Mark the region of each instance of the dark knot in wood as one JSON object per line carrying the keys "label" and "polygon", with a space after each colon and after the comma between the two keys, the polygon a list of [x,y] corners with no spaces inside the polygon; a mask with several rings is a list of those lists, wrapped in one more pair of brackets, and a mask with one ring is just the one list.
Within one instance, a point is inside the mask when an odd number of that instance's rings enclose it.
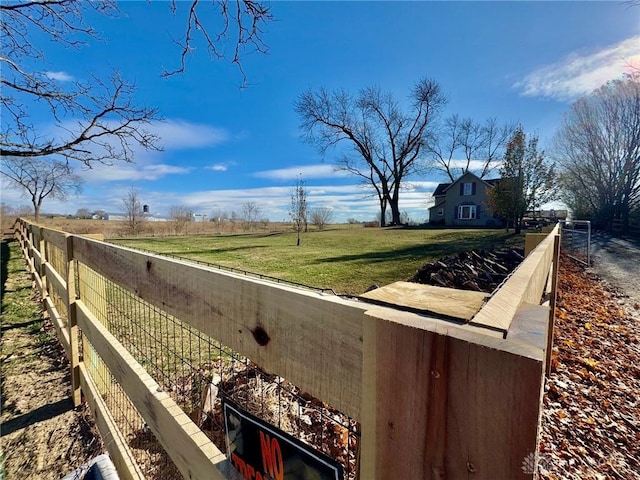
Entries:
{"label": "dark knot in wood", "polygon": [[257,343],[261,346],[265,346],[269,343],[270,339],[270,337],[266,331],[262,326],[257,326],[256,328],[252,330],[252,333]]}

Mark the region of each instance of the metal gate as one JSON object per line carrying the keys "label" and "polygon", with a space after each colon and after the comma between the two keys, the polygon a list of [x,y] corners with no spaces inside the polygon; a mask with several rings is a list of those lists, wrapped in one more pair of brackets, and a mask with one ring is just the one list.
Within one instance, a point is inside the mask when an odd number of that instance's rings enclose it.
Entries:
{"label": "metal gate", "polygon": [[584,220],[565,220],[560,222],[561,227],[562,249],[572,258],[588,266],[591,266],[591,222]]}

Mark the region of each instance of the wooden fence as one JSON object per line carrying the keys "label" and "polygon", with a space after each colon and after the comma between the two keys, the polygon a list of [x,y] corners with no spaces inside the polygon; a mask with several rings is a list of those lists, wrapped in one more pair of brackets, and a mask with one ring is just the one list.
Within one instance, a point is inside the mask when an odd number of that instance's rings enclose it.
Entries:
{"label": "wooden fence", "polygon": [[223,479],[234,475],[225,454],[202,432],[195,421],[180,406],[114,334],[117,312],[100,304],[110,288],[95,280],[100,278],[176,318],[195,331],[214,338],[272,374],[276,374],[359,422],[361,429],[359,475],[360,479],[476,478],[481,479],[534,478],[545,368],[552,339],[555,277],[559,246],[557,229],[543,238],[521,265],[469,322],[453,322],[434,315],[412,313],[394,308],[303,290],[108,244],[98,240],[48,229],[19,219],[14,228],[39,292],[70,362],[74,404],[87,400],[121,478],[144,478],[109,403],[113,395],[104,392],[115,384],[137,411],[185,479]]}

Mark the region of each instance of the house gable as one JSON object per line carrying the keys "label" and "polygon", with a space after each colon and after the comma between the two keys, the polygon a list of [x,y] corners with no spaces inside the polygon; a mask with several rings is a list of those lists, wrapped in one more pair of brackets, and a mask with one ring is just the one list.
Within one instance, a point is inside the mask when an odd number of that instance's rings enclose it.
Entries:
{"label": "house gable", "polygon": [[429,209],[430,222],[453,226],[498,226],[501,222],[493,214],[488,207],[488,192],[500,179],[485,180],[470,172],[466,172],[454,182],[439,184],[433,194],[435,202],[434,206]]}

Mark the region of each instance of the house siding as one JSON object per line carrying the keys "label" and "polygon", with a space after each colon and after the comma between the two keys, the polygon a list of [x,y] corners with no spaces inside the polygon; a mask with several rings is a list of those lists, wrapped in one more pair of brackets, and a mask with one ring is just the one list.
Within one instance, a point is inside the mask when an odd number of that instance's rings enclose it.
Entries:
{"label": "house siding", "polygon": [[[430,217],[430,221],[437,222],[444,217],[445,225],[461,227],[500,226],[501,224],[500,220],[494,217],[488,206],[488,187],[487,183],[475,175],[468,172],[450,185],[446,190],[443,196],[436,197],[436,205],[429,209]],[[458,208],[463,205],[475,206],[476,210],[476,218],[470,219],[466,219],[458,218]],[[444,207],[445,211],[444,216],[437,216],[437,209]],[[471,187],[467,188],[467,192],[472,193],[469,195],[464,195],[465,190],[464,183],[470,183]]]}

